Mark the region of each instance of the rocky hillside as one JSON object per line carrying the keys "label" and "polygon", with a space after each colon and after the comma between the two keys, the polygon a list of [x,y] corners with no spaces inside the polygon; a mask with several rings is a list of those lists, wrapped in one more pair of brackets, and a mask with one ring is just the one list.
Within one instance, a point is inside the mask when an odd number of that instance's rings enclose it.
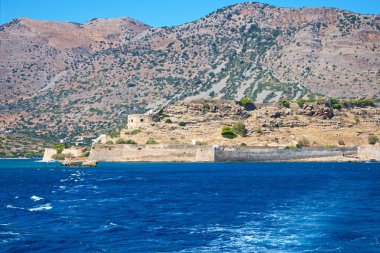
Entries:
{"label": "rocky hillside", "polygon": [[[286,106],[268,104],[259,106],[252,110],[248,106],[244,106],[233,101],[202,99],[199,99],[165,107],[161,113],[161,120],[142,126],[139,130],[133,129],[125,129],[121,131],[121,135],[113,138],[115,143],[121,138],[125,140],[131,140],[139,144],[151,143],[170,144],[185,144],[198,143],[198,145],[223,145],[239,147],[240,145],[255,146],[289,147],[293,149],[299,140],[306,139],[304,145],[318,147],[335,147],[342,146],[349,147],[368,144],[368,137],[372,134],[380,135],[380,107],[366,106],[353,108],[344,106],[337,109],[330,107],[330,102],[323,100],[311,102],[298,101],[298,103],[291,103]],[[232,136],[223,137],[222,132],[223,127],[233,127],[239,122],[243,123],[246,129],[245,134],[236,134]]]}
{"label": "rocky hillside", "polygon": [[18,132],[52,136],[67,135],[76,136],[82,133],[96,133],[124,124],[127,114],[156,108],[169,102],[173,103],[186,99],[216,97],[230,99],[248,97],[259,103],[276,101],[282,97],[290,99],[318,96],[351,97],[365,96],[380,97],[380,15],[361,15],[337,9],[323,8],[290,9],[255,3],[244,3],[220,9],[199,20],[176,27],[153,28],[129,18],[113,19],[95,19],[83,24],[40,21],[21,18],[0,27],[0,127],[12,129]]}

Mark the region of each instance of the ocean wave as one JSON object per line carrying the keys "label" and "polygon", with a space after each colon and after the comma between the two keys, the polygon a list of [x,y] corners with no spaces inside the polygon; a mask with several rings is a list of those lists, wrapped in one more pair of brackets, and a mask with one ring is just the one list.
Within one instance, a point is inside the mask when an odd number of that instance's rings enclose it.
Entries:
{"label": "ocean wave", "polygon": [[35,201],[39,201],[44,199],[44,198],[34,195],[32,197],[31,195],[31,200]]}
{"label": "ocean wave", "polygon": [[95,181],[101,181],[99,182],[104,181],[115,181],[123,178],[123,176],[119,176],[115,177],[105,178],[100,178]]}
{"label": "ocean wave", "polygon": [[7,205],[6,208],[9,209],[21,209],[22,210],[26,208],[20,207],[19,207],[11,205]]}
{"label": "ocean wave", "polygon": [[19,233],[18,233],[10,231],[6,231],[4,232],[0,231],[0,235],[5,235],[16,236],[21,234]]}
{"label": "ocean wave", "polygon": [[36,207],[30,208],[27,210],[32,211],[36,211],[49,210],[53,208],[50,203],[49,203]]}

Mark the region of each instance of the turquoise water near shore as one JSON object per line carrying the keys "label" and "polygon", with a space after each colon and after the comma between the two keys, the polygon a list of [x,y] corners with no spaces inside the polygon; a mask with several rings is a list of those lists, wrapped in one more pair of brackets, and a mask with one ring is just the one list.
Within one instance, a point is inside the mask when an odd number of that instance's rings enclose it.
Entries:
{"label": "turquoise water near shore", "polygon": [[205,164],[169,163],[101,163],[95,168],[64,168],[55,163],[40,163],[33,160],[0,160],[0,252],[295,252],[380,252],[380,164],[348,163],[209,163]]}

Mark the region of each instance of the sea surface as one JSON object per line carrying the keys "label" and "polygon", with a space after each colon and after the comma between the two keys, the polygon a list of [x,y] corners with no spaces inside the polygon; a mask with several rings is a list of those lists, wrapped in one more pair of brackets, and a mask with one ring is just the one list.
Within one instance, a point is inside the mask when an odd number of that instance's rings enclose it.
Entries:
{"label": "sea surface", "polygon": [[34,160],[0,160],[0,252],[380,252],[380,164],[352,163],[218,163],[214,164],[136,163],[101,163],[95,168],[64,168],[55,163],[41,163]]}

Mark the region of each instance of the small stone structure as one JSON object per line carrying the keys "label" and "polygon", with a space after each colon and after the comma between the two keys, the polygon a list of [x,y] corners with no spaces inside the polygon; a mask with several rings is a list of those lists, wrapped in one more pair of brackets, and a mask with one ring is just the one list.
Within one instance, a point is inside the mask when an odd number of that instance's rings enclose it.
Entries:
{"label": "small stone structure", "polygon": [[380,144],[378,143],[374,145],[372,145],[360,146],[358,149],[358,156],[360,160],[366,161],[373,160],[380,161]]}
{"label": "small stone structure", "polygon": [[139,114],[131,114],[129,115],[128,116],[128,129],[137,129],[144,128],[149,124],[153,123],[154,121],[152,116],[151,115]]}
{"label": "small stone structure", "polygon": [[108,141],[112,141],[112,138],[109,136],[105,134],[101,134],[100,136],[93,141],[93,144],[98,143],[106,144]]}

